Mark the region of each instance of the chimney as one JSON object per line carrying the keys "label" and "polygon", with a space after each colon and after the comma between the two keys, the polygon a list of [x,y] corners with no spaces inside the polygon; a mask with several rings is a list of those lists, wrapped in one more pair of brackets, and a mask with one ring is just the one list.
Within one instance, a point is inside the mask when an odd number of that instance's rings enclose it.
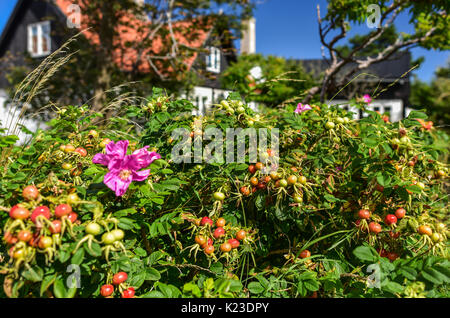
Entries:
{"label": "chimney", "polygon": [[255,23],[256,21],[254,17],[251,18],[242,22],[244,27],[240,44],[241,48],[240,47],[241,54],[254,54],[256,51],[256,25]]}
{"label": "chimney", "polygon": [[[146,0],[134,0],[134,1],[138,7],[138,8],[142,9],[145,4],[146,4]],[[145,12],[141,12],[143,13],[137,17],[141,18],[143,20],[149,20],[149,16]]]}

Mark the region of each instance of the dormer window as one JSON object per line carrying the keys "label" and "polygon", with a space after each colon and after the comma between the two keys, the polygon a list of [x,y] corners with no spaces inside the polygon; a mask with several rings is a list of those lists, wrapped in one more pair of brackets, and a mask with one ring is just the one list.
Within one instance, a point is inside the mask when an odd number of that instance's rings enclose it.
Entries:
{"label": "dormer window", "polygon": [[41,22],[28,25],[28,51],[32,57],[41,57],[49,55],[51,52],[51,48],[50,25],[50,21]]}
{"label": "dormer window", "polygon": [[216,47],[210,47],[209,50],[209,55],[207,55],[206,60],[206,70],[211,72],[218,73],[220,72],[220,65],[221,61],[220,60],[220,50]]}

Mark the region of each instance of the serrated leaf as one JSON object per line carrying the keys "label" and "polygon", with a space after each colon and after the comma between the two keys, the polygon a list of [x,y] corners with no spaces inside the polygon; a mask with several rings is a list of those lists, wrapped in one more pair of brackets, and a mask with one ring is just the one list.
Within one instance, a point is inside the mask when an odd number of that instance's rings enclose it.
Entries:
{"label": "serrated leaf", "polygon": [[254,294],[260,294],[264,292],[264,287],[260,284],[262,283],[256,282],[251,282],[247,287],[250,292]]}
{"label": "serrated leaf", "polygon": [[403,289],[402,285],[399,284],[395,282],[391,281],[388,282],[382,286],[382,289],[387,291],[393,293],[393,294],[400,293],[404,290]]}
{"label": "serrated leaf", "polygon": [[45,292],[54,282],[56,278],[56,274],[52,274],[54,275],[49,275],[44,277],[41,284],[40,291],[40,296],[42,296]]}
{"label": "serrated leaf", "polygon": [[353,252],[353,254],[359,259],[363,261],[374,263],[374,262],[378,261],[379,257],[378,253],[372,248],[368,246],[358,246]]}
{"label": "serrated leaf", "polygon": [[405,277],[410,280],[415,280],[417,276],[417,271],[415,269],[408,267],[402,267],[401,269],[400,267],[399,273]]}
{"label": "serrated leaf", "polygon": [[151,280],[156,281],[160,279],[161,277],[159,271],[151,267],[147,268],[146,267],[145,274],[145,280]]}
{"label": "serrated leaf", "polygon": [[26,269],[22,272],[22,276],[26,279],[33,282],[38,282],[42,280],[43,278],[44,272],[41,268],[37,266],[33,266]]}
{"label": "serrated leaf", "polygon": [[306,289],[310,290],[311,291],[317,291],[319,288],[319,284],[317,280],[304,280],[303,283]]}
{"label": "serrated leaf", "polygon": [[80,265],[83,261],[85,253],[85,250],[83,248],[79,248],[73,255],[71,259],[71,263],[73,264]]}

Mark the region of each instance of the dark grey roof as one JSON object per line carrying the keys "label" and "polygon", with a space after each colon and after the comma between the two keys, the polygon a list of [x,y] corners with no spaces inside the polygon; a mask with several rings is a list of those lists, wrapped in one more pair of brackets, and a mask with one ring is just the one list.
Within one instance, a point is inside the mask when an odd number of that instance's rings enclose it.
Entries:
{"label": "dark grey roof", "polygon": [[28,2],[28,0],[18,0],[6,24],[0,37],[0,51],[1,51],[6,41],[5,41],[8,35],[10,30],[14,24],[14,21],[19,14],[22,9],[24,4]]}
{"label": "dark grey roof", "polygon": [[[410,70],[411,66],[410,64],[411,60],[411,56],[409,51],[402,51],[395,54],[388,59],[371,65],[367,69],[361,72],[376,75],[378,79],[373,78],[373,80],[379,81],[380,80],[387,82],[391,82],[397,80]],[[324,59],[306,59],[297,61],[302,64],[302,65],[306,72],[311,73],[316,77],[317,77],[328,68],[329,62]],[[356,63],[350,63],[341,70],[340,74],[344,74],[356,65]],[[404,77],[405,80],[409,80],[409,74]],[[364,81],[370,80],[371,77],[365,77]],[[355,73],[354,77],[359,73]]]}

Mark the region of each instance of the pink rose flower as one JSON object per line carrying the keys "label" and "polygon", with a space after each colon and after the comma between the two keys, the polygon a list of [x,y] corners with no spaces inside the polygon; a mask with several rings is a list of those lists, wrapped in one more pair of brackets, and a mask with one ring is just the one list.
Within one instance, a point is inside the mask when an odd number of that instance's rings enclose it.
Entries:
{"label": "pink rose flower", "polygon": [[312,109],[310,105],[308,104],[304,105],[301,103],[300,102],[297,106],[296,110],[293,112],[297,113],[301,113],[305,111],[310,110]]}
{"label": "pink rose flower", "polygon": [[371,96],[367,94],[366,93],[363,97],[364,102],[368,104],[370,104],[372,100]]}
{"label": "pink rose flower", "polygon": [[155,160],[161,158],[160,154],[148,151],[149,146],[136,150],[130,155],[126,155],[129,142],[128,140],[121,140],[116,143],[112,141],[106,145],[106,154],[98,153],[93,157],[93,163],[100,164],[108,167],[109,171],[105,176],[103,181],[109,188],[115,192],[116,196],[121,196],[125,193],[132,181],[142,181],[148,178],[150,173],[150,169],[139,171],[139,170],[147,167]]}

